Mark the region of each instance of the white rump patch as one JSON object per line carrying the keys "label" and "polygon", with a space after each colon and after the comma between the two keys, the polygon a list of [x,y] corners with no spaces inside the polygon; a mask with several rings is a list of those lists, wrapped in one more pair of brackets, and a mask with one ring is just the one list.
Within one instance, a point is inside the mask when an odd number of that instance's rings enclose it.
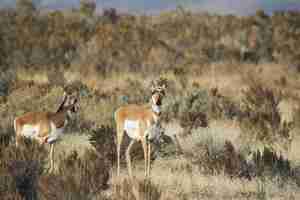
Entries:
{"label": "white rump patch", "polygon": [[139,125],[140,127],[139,122],[140,121],[129,120],[125,120],[124,125],[124,129],[129,137],[135,139],[139,137],[138,133]]}
{"label": "white rump patch", "polygon": [[24,125],[22,129],[21,134],[22,135],[25,137],[29,138],[33,138],[37,137],[40,127],[37,125]]}

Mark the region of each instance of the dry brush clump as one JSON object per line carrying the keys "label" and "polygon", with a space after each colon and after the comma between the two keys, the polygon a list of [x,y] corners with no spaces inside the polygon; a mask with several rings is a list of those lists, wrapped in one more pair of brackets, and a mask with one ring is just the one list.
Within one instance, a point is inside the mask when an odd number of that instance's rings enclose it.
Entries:
{"label": "dry brush clump", "polygon": [[204,174],[211,175],[217,175],[224,174],[227,176],[234,178],[251,178],[250,169],[247,162],[245,153],[234,145],[233,142],[225,138],[221,138],[221,136],[214,135],[211,131],[206,132],[202,132],[195,130],[191,136],[194,142],[190,145],[189,149],[183,149],[183,156],[191,162],[193,166],[196,166],[199,171]]}
{"label": "dry brush clump", "polygon": [[8,96],[12,89],[16,78],[14,72],[12,71],[6,70],[8,71],[3,71],[0,76],[0,103],[2,103],[6,102]]}
{"label": "dry brush clump", "polygon": [[[212,131],[204,132],[195,130],[192,135],[188,136],[193,138],[193,141],[188,148],[183,148],[183,156],[193,165],[187,165],[188,169],[192,166],[194,167],[202,173],[208,175],[223,175],[233,178],[239,178],[251,180],[257,178],[267,178],[280,181],[282,183],[289,181],[297,181],[296,174],[296,169],[291,166],[291,162],[286,158],[279,154],[274,153],[271,148],[265,147],[262,151],[258,151],[251,150],[251,143],[247,146],[240,146],[230,139],[223,136],[215,135]],[[216,132],[215,134],[221,134]]]}
{"label": "dry brush clump", "polygon": [[111,198],[113,200],[121,199],[122,200],[141,199],[150,200],[157,200],[161,199],[162,193],[161,188],[155,184],[150,180],[134,180],[124,179],[119,183],[115,185],[114,186],[114,190],[113,194]]}
{"label": "dry brush clump", "polygon": [[240,109],[238,105],[227,97],[220,95],[217,89],[209,91],[202,89],[193,89],[187,92],[186,96],[178,96],[169,100],[164,108],[163,120],[168,121],[174,120],[178,120],[181,126],[189,132],[193,129],[200,127],[205,127],[209,126],[209,121],[213,119],[232,119],[240,114]]}
{"label": "dry brush clump", "polygon": [[104,159],[98,156],[96,152],[92,150],[87,150],[82,157],[79,157],[78,153],[75,151],[68,155],[60,158],[60,164],[55,174],[46,175],[42,177],[39,181],[39,187],[41,199],[79,199],[77,200],[86,199],[104,199],[103,191],[108,188],[108,182],[110,175],[109,168]]}
{"label": "dry brush clump", "polygon": [[265,177],[268,176],[277,176],[283,179],[284,180],[290,179],[294,179],[294,170],[291,165],[290,161],[282,156],[275,153],[271,150],[265,147],[262,153],[259,151],[253,152],[251,163],[255,166],[253,170],[253,175]]}
{"label": "dry brush clump", "polygon": [[103,193],[108,187],[108,181],[110,177],[110,169],[105,158],[101,157],[93,150],[86,150],[82,157],[75,151],[68,155],[62,153],[58,159],[59,165],[55,172],[50,174],[48,172],[49,152],[49,148],[44,148],[48,146],[38,144],[36,141],[24,138],[18,148],[14,145],[13,134],[13,129],[7,129],[11,131],[0,133],[0,194],[2,199],[23,199],[21,200],[50,199],[104,199]]}
{"label": "dry brush clump", "polygon": [[27,140],[23,140],[19,148],[17,148],[12,144],[7,146],[2,144],[0,154],[1,161],[0,164],[0,190],[1,196],[5,199],[13,198],[20,199],[38,199],[38,182],[45,170],[47,154],[45,148],[33,141]]}
{"label": "dry brush clump", "polygon": [[117,157],[116,146],[115,142],[116,132],[114,128],[110,126],[105,126],[103,125],[98,128],[91,130],[89,134],[90,136],[89,140],[91,144],[95,149],[97,152],[98,156],[104,160],[111,167],[113,166],[115,162]]}
{"label": "dry brush clump", "polygon": [[239,120],[244,133],[243,137],[247,140],[254,142],[262,143],[275,151],[283,152],[283,151],[288,149],[291,137],[291,131],[294,126],[293,122],[287,122],[283,121],[279,110],[278,106],[283,97],[281,92],[264,86],[258,81],[251,81],[251,85],[250,85],[248,90],[244,91],[244,96],[243,101],[241,106],[243,115],[240,116]]}
{"label": "dry brush clump", "polygon": [[163,119],[166,121],[170,121],[175,119],[179,120],[181,126],[191,128],[204,127],[208,125],[208,118],[207,113],[209,109],[209,96],[206,90],[196,90],[192,91],[183,97],[173,97],[170,99],[166,99],[166,106],[164,106]]}

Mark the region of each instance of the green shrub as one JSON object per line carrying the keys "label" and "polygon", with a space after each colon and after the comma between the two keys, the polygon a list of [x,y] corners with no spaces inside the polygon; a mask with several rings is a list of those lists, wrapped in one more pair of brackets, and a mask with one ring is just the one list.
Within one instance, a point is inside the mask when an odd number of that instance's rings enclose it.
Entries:
{"label": "green shrub", "polygon": [[210,91],[199,89],[194,89],[186,94],[185,96],[181,96],[173,97],[167,100],[167,104],[164,108],[163,116],[163,120],[168,121],[173,120],[171,119],[179,120],[180,125],[188,130],[194,129],[198,127],[207,127],[210,119],[224,119],[222,118],[232,119],[237,116],[241,114],[240,107],[228,98],[219,94],[217,88]]}
{"label": "green shrub", "polygon": [[186,96],[182,97],[173,97],[170,99],[165,100],[169,100],[164,107],[163,118],[164,120],[168,121],[176,119],[180,120],[179,121],[181,126],[184,127],[195,128],[201,126],[207,126],[208,122],[208,118],[207,114],[209,110],[209,94],[204,90],[196,90],[187,94]]}
{"label": "green shrub", "polygon": [[254,174],[257,176],[263,176],[261,177],[269,176],[271,177],[278,176],[286,180],[288,178],[292,177],[293,173],[292,174],[292,169],[289,160],[282,157],[282,155],[278,155],[275,153],[270,149],[266,147],[265,147],[262,153],[259,151],[253,152],[252,158],[252,162],[255,166],[254,170]]}
{"label": "green shrub", "polygon": [[110,165],[108,166],[113,166],[116,160],[117,156],[117,150],[115,142],[116,134],[116,133],[115,129],[109,126],[106,126],[102,125],[102,126],[96,129],[91,130],[89,134],[90,134],[90,136],[89,140],[91,144],[95,149],[97,152],[99,157],[104,160]]}

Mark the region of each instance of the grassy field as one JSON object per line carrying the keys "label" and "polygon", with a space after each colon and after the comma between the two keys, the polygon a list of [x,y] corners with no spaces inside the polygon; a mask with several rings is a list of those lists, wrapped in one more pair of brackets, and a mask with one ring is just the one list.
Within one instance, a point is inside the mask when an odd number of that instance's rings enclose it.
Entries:
{"label": "grassy field", "polygon": [[[102,16],[96,16],[83,9],[45,12],[29,8],[23,12],[13,10],[0,10],[0,21],[0,59],[0,195],[2,199],[47,200],[68,199],[72,200],[129,199],[165,200],[210,199],[300,199],[300,156],[299,151],[300,137],[299,48],[296,44],[300,38],[297,21],[300,13],[286,12],[267,16],[260,10],[254,16],[242,17],[199,14],[180,9],[155,16],[141,16],[121,15],[110,9]],[[134,170],[134,181],[128,178],[124,151],[130,139],[125,139],[122,149],[121,177],[116,177],[116,156],[114,110],[129,103],[146,104],[150,97],[150,82],[159,78],[167,79],[168,85],[163,103],[162,125],[164,129],[163,143],[154,147],[150,180],[144,180],[143,157],[141,145],[136,145],[132,153]],[[80,96],[80,110],[69,124],[64,136],[56,145],[55,156],[55,173],[48,173],[49,161],[48,156],[49,146],[41,146],[33,141],[24,140],[20,148],[15,147],[15,134],[13,130],[13,119],[29,111],[55,111],[59,105],[65,87],[71,87],[78,91]]]}
{"label": "grassy field", "polygon": [[[202,91],[209,91],[213,84],[208,75],[198,76],[189,73],[183,77],[176,77],[170,72],[163,74],[172,84],[164,102],[164,108],[167,116],[163,124],[167,136],[173,139],[161,147],[161,155],[152,161],[151,179],[151,186],[143,181],[143,162],[141,154],[134,159],[134,166],[135,184],[129,181],[125,162],[123,162],[120,180],[116,177],[115,160],[111,160],[112,164],[106,164],[105,158],[96,163],[107,166],[106,170],[109,175],[108,188],[98,190],[99,199],[106,198],[110,199],[119,198],[131,199],[139,197],[141,199],[298,199],[300,194],[298,187],[299,151],[297,147],[300,141],[296,124],[290,131],[292,139],[286,149],[283,142],[273,143],[267,140],[263,142],[246,137],[251,131],[245,133],[244,122],[237,117],[229,118],[225,116],[214,116],[212,111],[206,110],[210,113],[208,127],[199,127],[195,125],[185,125],[183,118],[188,116],[183,105],[175,112],[172,107],[177,105],[172,101],[184,102],[198,86]],[[122,105],[121,96],[123,91],[133,91],[133,95],[139,95],[137,91],[132,90],[132,84],[138,84],[140,88],[147,87],[146,83],[154,77],[143,78],[138,74],[129,73],[125,76],[115,75],[97,80],[104,94],[112,94],[107,97],[97,90],[88,91],[92,93],[81,97],[80,104],[80,111],[68,128],[67,133],[57,145],[56,156],[56,176],[68,176],[61,172],[67,159],[77,154],[76,161],[81,163],[80,159],[87,159],[86,151],[104,153],[101,151],[115,152],[115,146],[113,140],[111,145],[106,146],[99,140],[105,140],[105,134],[115,135],[114,132],[103,133],[97,130],[102,125],[114,126],[112,119],[112,113],[118,106]],[[36,82],[32,85],[14,89],[7,97],[7,101],[1,105],[2,128],[10,130],[13,117],[32,110],[38,104],[37,110],[54,110],[58,104],[62,90],[61,86],[44,85]],[[220,93],[235,102],[243,102],[244,95],[243,90],[247,89],[249,83],[245,80],[244,73],[236,72],[230,75],[220,71],[216,71]],[[277,169],[276,159],[260,172],[255,171],[257,167],[251,153],[258,151],[264,152],[264,148],[271,147],[272,150],[289,162],[290,168],[284,169]],[[298,81],[296,75],[291,75],[290,86],[285,91],[289,94],[282,100],[278,111],[281,115],[282,120],[294,121],[298,105],[292,94],[297,94],[297,89],[292,86]],[[269,88],[275,87],[276,77],[269,77],[261,72],[260,79]],[[99,144],[96,149],[89,140],[93,131],[98,137]],[[11,138],[11,144],[0,147],[5,151],[13,148],[13,131],[7,131]],[[80,178],[73,177],[72,181],[66,178],[65,184],[79,184]],[[145,103],[142,97],[131,96],[130,92],[128,96],[133,102],[138,101]],[[233,145],[234,150],[226,155],[226,142]],[[74,177],[83,169],[73,163]],[[240,170],[252,170],[253,176],[241,175]],[[269,67],[278,68],[285,67],[270,63],[271,64],[251,67]],[[48,197],[41,197],[45,192],[38,186],[39,198],[50,198]],[[241,159],[249,163],[244,167],[236,167],[242,162]],[[186,78],[185,87],[180,84],[179,78]],[[76,194],[76,188],[62,190]],[[235,159],[232,164],[227,164],[230,156]],[[141,148],[137,147],[134,155],[141,153]],[[291,72],[278,69],[284,75]],[[47,159],[41,167],[47,169]],[[33,154],[29,150],[23,149],[24,153]],[[40,176],[49,176],[45,170]],[[90,171],[97,170],[92,167],[85,170]],[[30,81],[35,81],[36,77],[32,77]],[[23,71],[19,78],[25,76]],[[92,159],[85,162],[96,162]],[[16,156],[16,160],[24,160]],[[37,180],[39,186],[42,180]],[[2,129],[4,136],[7,132]],[[121,93],[116,92],[116,87]],[[227,67],[224,63],[221,67]],[[44,153],[44,159],[48,153]],[[113,157],[106,160],[116,159]],[[222,79],[226,80],[224,85]],[[108,148],[104,150],[100,148]]]}

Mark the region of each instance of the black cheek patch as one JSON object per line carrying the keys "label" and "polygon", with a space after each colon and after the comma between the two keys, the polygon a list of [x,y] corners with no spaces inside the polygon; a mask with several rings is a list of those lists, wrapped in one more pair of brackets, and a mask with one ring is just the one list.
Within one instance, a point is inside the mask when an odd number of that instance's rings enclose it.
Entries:
{"label": "black cheek patch", "polygon": [[76,109],[74,105],[71,110],[74,114],[75,113],[77,109]]}
{"label": "black cheek patch", "polygon": [[159,98],[156,103],[157,106],[161,106],[162,103],[160,98]]}

